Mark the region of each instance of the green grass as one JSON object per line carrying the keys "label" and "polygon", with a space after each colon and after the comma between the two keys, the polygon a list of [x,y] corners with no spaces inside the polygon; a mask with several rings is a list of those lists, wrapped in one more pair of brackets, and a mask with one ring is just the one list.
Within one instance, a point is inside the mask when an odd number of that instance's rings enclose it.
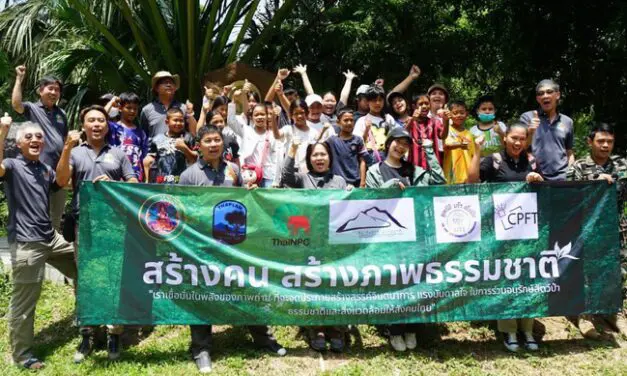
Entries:
{"label": "green grass", "polygon": [[[507,353],[495,336],[494,327],[489,323],[453,323],[430,328],[419,335],[419,347],[414,351],[400,354],[392,352],[384,339],[378,335],[375,327],[359,326],[360,335],[347,354],[319,354],[309,350],[295,327],[279,327],[275,329],[277,337],[288,349],[288,356],[280,358],[255,349],[243,328],[215,327],[213,358],[214,374],[275,376],[280,375],[430,375],[439,374],[462,375],[627,375],[627,342],[613,334],[607,334],[605,339],[600,341],[584,340],[563,317],[538,320],[536,327],[537,334],[544,336],[540,351],[534,354],[525,351],[515,354]],[[77,328],[72,324],[74,307],[72,289],[68,287],[46,284],[37,310],[36,329],[36,353],[46,361],[47,368],[37,374],[46,375],[184,375],[195,374],[195,367],[188,355],[189,331],[186,327],[160,326],[139,344],[124,351],[119,362],[108,362],[105,351],[97,351],[81,365],[75,365],[70,361],[78,342]],[[19,369],[10,363],[6,317],[0,326],[1,375],[25,375],[34,373]]]}

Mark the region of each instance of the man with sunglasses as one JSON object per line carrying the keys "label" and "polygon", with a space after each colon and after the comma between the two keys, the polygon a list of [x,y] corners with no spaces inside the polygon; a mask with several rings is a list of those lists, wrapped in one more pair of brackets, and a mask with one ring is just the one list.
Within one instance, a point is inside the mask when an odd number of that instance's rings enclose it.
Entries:
{"label": "man with sunglasses", "polygon": [[566,180],[566,174],[569,166],[573,164],[575,160],[573,148],[574,140],[574,130],[572,118],[558,112],[557,106],[561,96],[559,86],[554,80],[544,79],[536,87],[536,100],[541,108],[526,112],[520,118],[520,122],[529,127],[529,138],[531,142],[531,150],[537,161],[541,175],[548,181],[555,181]]}
{"label": "man with sunglasses", "polygon": [[54,169],[39,160],[45,145],[45,133],[41,126],[32,122],[26,122],[18,129],[16,140],[20,153],[16,158],[4,159],[4,142],[10,127],[12,120],[6,113],[4,117],[0,118],[0,177],[4,180],[9,212],[9,218],[7,228],[11,257],[13,281],[9,311],[8,325],[13,360],[17,365],[29,369],[41,369],[45,364],[35,357],[32,351],[34,335],[34,320],[36,304],[39,298],[44,277],[46,263],[52,265],[69,278],[75,279],[77,274],[74,261],[73,246],[69,243],[53,228],[49,212],[50,194],[60,189]]}

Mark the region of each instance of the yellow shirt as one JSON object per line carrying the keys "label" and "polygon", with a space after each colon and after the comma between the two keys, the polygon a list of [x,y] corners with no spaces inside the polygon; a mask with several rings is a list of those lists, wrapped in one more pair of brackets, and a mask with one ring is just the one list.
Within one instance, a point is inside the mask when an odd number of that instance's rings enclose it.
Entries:
{"label": "yellow shirt", "polygon": [[467,183],[468,173],[472,158],[475,152],[474,138],[471,132],[466,129],[460,131],[451,126],[450,125],[448,136],[445,141],[445,145],[457,145],[463,142],[463,141],[468,143],[468,148],[465,150],[461,148],[457,148],[450,150],[445,150],[443,164],[443,169],[446,180],[448,184],[460,184]]}

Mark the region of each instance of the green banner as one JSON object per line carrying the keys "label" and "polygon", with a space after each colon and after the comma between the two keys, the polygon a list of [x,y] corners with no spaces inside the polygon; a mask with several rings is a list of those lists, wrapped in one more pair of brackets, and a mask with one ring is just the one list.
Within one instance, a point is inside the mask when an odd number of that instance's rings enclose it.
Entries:
{"label": "green banner", "polygon": [[617,312],[621,304],[616,188],[606,183],[481,184],[380,190],[257,190],[100,182],[82,184],[80,198],[78,313],[80,325],[111,324],[204,324],[332,325],[464,321]]}

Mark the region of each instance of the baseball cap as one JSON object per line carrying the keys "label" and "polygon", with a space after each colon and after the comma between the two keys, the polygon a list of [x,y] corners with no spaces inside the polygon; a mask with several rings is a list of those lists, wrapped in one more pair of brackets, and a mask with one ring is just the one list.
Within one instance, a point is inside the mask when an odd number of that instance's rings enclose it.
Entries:
{"label": "baseball cap", "polygon": [[365,95],[369,87],[369,85],[361,84],[357,89],[356,94],[357,96],[364,95]]}
{"label": "baseball cap", "polygon": [[305,101],[308,107],[317,102],[318,103],[322,104],[322,99],[319,95],[315,94],[309,94],[305,99]]}
{"label": "baseball cap", "polygon": [[392,91],[394,92],[389,93],[387,97],[387,101],[389,106],[391,107],[393,102],[394,98],[399,97],[405,99],[406,103],[408,101],[403,93]]}
{"label": "baseball cap", "polygon": [[410,135],[407,130],[403,127],[394,127],[389,133],[385,142],[385,146],[386,152],[389,148],[389,147],[393,140],[405,138],[411,143],[412,139]]}

